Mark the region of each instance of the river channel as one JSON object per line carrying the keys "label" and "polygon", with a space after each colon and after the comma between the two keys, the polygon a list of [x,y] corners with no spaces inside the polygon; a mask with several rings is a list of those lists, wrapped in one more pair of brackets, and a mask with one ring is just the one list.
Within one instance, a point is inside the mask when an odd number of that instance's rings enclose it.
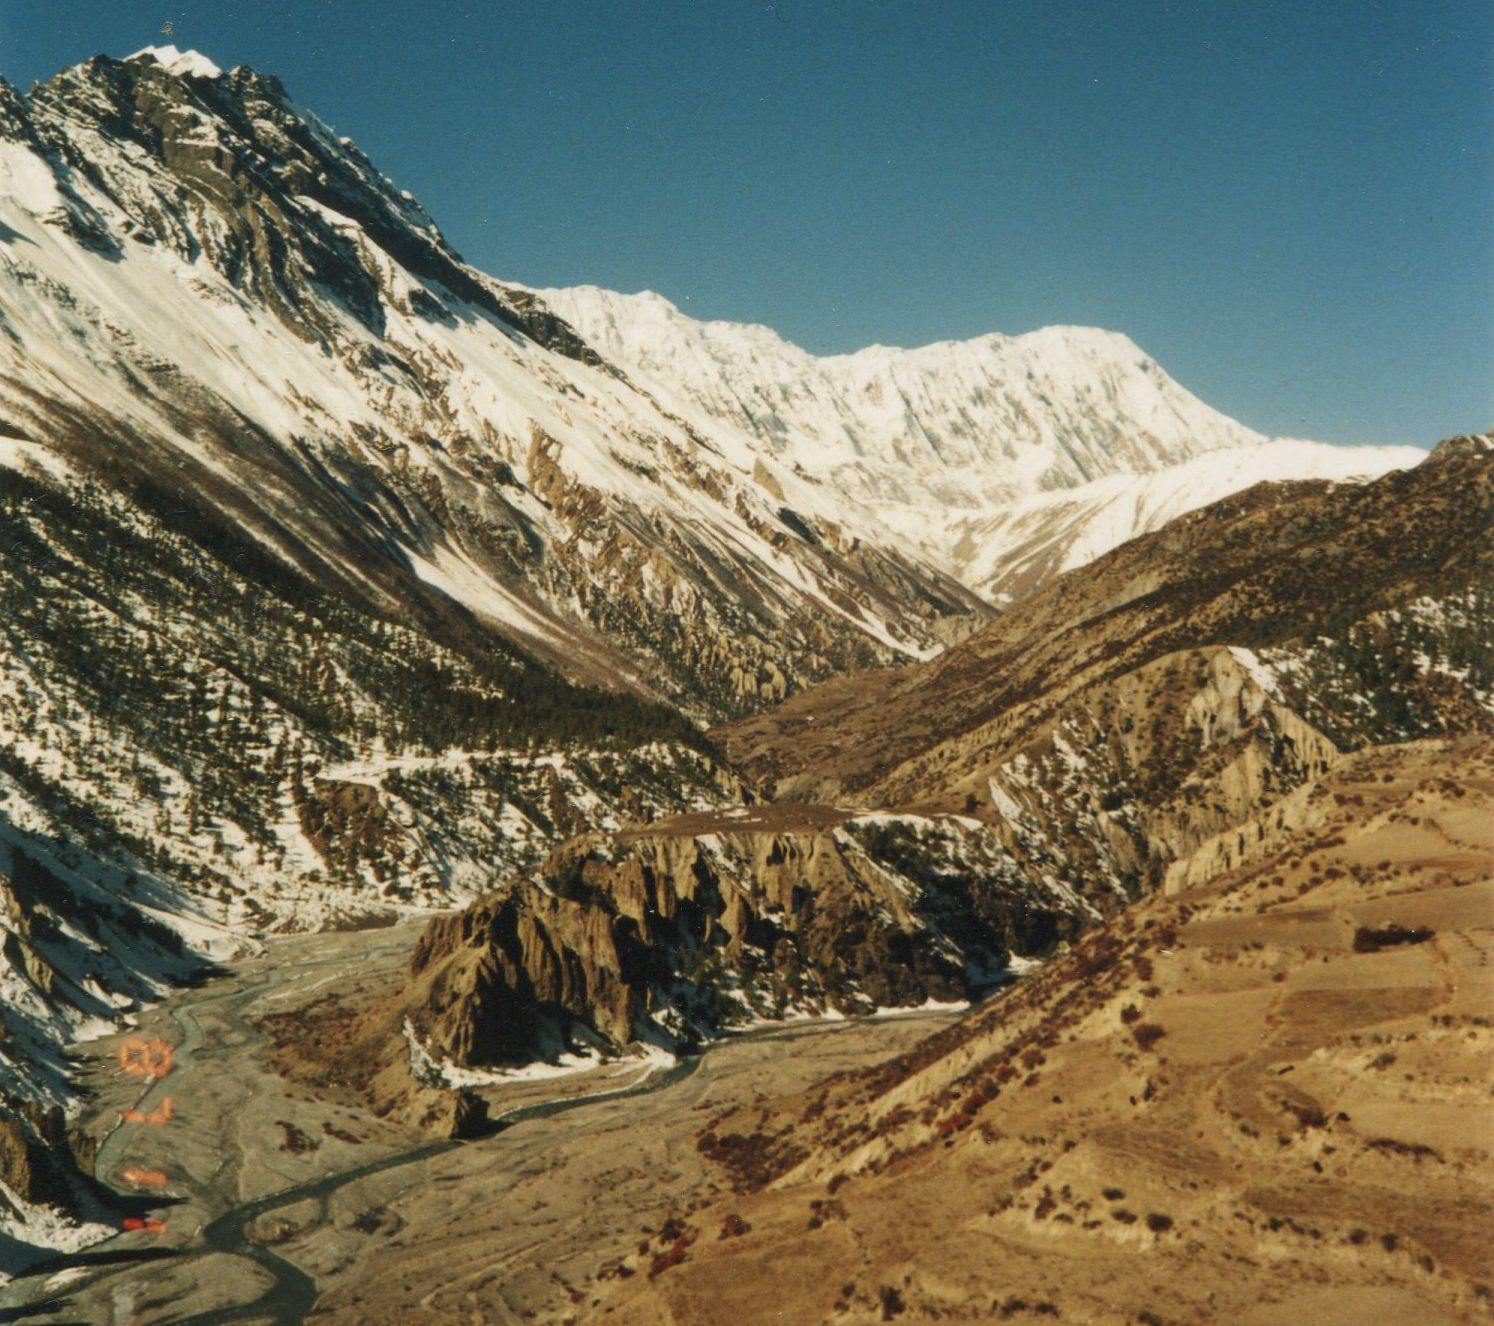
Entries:
{"label": "river channel", "polygon": [[[639,1229],[703,1176],[692,1145],[704,1113],[806,1085],[825,1073],[897,1052],[953,1015],[936,1013],[770,1027],[734,1037],[639,1081],[568,1084],[569,1096],[541,1082],[497,1096],[485,1135],[474,1140],[421,1142],[348,1108],[297,1095],[264,1068],[268,1047],[253,1019],[289,1001],[300,1002],[354,970],[365,982],[396,974],[410,948],[403,927],[396,932],[298,938],[198,989],[182,992],[158,1011],[155,1032],[175,1042],[171,1072],[122,1107],[157,1112],[169,1096],[175,1116],[168,1130],[113,1126],[100,1142],[96,1172],[107,1180],[126,1164],[170,1155],[173,1184],[162,1213],[170,1234],[159,1240],[135,1231],[51,1261],[0,1294],[0,1321],[131,1326],[301,1326],[315,1307],[318,1321],[360,1321],[364,1292],[388,1306],[391,1295],[410,1304],[410,1321],[448,1309],[479,1312],[483,1321],[529,1320],[610,1247],[621,1254]],[[357,1128],[377,1157],[352,1164],[352,1149],[333,1142],[302,1157],[269,1145],[286,1118],[304,1122],[303,1136],[347,1137]],[[129,1084],[117,1081],[99,1094],[99,1126],[109,1110]],[[290,1213],[277,1238],[266,1237],[266,1221]]]}

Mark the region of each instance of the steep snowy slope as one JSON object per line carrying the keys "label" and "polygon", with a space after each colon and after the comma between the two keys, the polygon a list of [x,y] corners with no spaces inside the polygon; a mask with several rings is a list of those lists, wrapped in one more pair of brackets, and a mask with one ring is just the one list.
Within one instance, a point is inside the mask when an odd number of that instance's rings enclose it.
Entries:
{"label": "steep snowy slope", "polygon": [[0,427],[128,490],[150,485],[243,529],[287,561],[379,611],[479,617],[520,645],[580,676],[671,699],[699,716],[739,712],[843,668],[931,653],[961,619],[990,615],[984,605],[873,520],[740,439],[709,437],[664,411],[526,292],[505,287],[462,263],[421,207],[380,175],[356,147],[295,105],[275,79],[163,50],[120,61],[100,57],[64,71],[25,97],[0,86]]}
{"label": "steep snowy slope", "polygon": [[696,321],[655,293],[627,295],[585,286],[536,292],[595,346],[683,415],[754,438],[797,471],[822,477],[913,541],[965,584],[995,598],[1030,588],[1176,516],[1267,478],[1366,478],[1421,460],[1418,448],[1343,448],[1293,440],[1270,440],[1210,408],[1176,383],[1127,336],[1092,328],[1053,326],[1017,337],[994,335],[906,350],[874,346],[850,355],[817,358],[761,326]]}
{"label": "steep snowy slope", "polygon": [[623,697],[576,691],[536,665],[506,658],[480,637],[462,650],[355,610],[282,570],[247,542],[208,544],[201,527],[186,533],[79,475],[65,493],[32,471],[14,448],[0,481],[0,1100],[9,1092],[55,1098],[61,1081],[55,1047],[155,996],[172,976],[249,945],[260,931],[314,929],[464,901],[539,863],[557,839],[582,829],[657,817],[741,795],[682,717]]}

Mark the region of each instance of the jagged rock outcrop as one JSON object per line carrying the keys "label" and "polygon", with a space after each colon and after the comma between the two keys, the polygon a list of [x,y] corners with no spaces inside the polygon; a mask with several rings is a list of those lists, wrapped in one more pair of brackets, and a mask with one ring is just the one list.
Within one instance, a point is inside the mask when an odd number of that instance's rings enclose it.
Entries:
{"label": "jagged rock outcrop", "polygon": [[410,1091],[402,1101],[398,1116],[410,1127],[443,1140],[465,1140],[480,1136],[488,1125],[488,1104],[481,1097],[470,1091],[422,1087]]}
{"label": "jagged rock outcrop", "polygon": [[[635,936],[606,910],[548,896],[537,889],[523,886],[513,895],[476,904],[454,917],[437,919],[428,926],[411,959],[410,976],[426,993],[426,1008],[434,1020],[428,1038],[433,1048],[462,1065],[524,1061],[545,1050],[571,1044],[573,1021],[614,1044],[624,1045],[635,1039],[646,1001],[645,952]],[[415,1021],[418,1033],[426,1019]]]}
{"label": "jagged rock outcrop", "polygon": [[334,842],[346,857],[355,858],[361,854],[377,859],[387,853],[391,836],[390,815],[376,788],[366,783],[341,781],[317,777],[308,793],[298,783],[292,790],[301,794],[295,799],[302,831],[316,851],[328,860],[332,859]]}
{"label": "jagged rock outcrop", "polygon": [[73,1196],[73,1170],[91,1174],[96,1147],[92,1140],[68,1126],[61,1106],[43,1106],[32,1100],[0,1100],[0,1187],[26,1204],[66,1205]]}
{"label": "jagged rock outcrop", "polygon": [[825,806],[783,811],[770,807],[683,818],[612,836],[584,835],[553,853],[537,882],[522,881],[454,916],[433,919],[416,947],[400,1009],[426,1054],[462,1066],[499,1064],[600,1045],[611,1052],[638,1039],[686,1045],[742,1021],[809,1013],[862,1013],[878,1008],[957,1000],[1000,977],[1007,953],[1043,953],[1082,924],[1073,895],[1028,881],[1001,837],[959,817],[857,816]]}

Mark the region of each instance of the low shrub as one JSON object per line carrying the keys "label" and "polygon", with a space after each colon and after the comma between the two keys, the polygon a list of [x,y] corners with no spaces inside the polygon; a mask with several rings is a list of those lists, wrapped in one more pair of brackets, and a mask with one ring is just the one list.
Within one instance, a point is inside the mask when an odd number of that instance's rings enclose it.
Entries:
{"label": "low shrub", "polygon": [[1358,953],[1374,953],[1386,948],[1427,942],[1435,936],[1435,931],[1428,927],[1405,927],[1392,923],[1378,928],[1361,926],[1356,930],[1353,941],[1353,950]]}
{"label": "low shrub", "polygon": [[1144,1051],[1150,1051],[1159,1040],[1167,1034],[1163,1027],[1155,1023],[1140,1023],[1133,1027],[1132,1035],[1137,1045]]}

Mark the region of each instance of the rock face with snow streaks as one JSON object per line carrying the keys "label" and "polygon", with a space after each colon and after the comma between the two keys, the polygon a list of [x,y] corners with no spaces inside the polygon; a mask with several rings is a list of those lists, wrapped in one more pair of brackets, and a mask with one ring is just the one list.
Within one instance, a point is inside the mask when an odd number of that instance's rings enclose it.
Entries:
{"label": "rock face with snow streaks", "polygon": [[991,615],[988,605],[872,519],[847,526],[839,497],[748,446],[707,435],[664,409],[527,290],[501,284],[464,263],[422,208],[269,78],[243,66],[223,74],[172,51],[121,61],[100,57],[64,71],[24,96],[0,93],[0,216],[10,237],[0,254],[0,432],[131,493],[146,487],[257,544],[325,587],[384,614],[482,627],[578,679],[668,700],[701,717],[745,712],[844,668],[928,655],[943,638]]}
{"label": "rock face with snow streaks", "polygon": [[1019,336],[990,335],[907,350],[876,346],[848,355],[815,357],[761,326],[694,320],[656,294],[625,295],[588,286],[538,292],[596,347],[685,416],[753,440],[797,472],[819,477],[905,535],[962,582],[997,602],[1017,597],[1170,519],[1263,480],[1365,478],[1419,462],[1425,453],[1415,448],[1341,447],[1263,436],[1208,407],[1174,381],[1127,336],[1095,328],[1052,326]]}

